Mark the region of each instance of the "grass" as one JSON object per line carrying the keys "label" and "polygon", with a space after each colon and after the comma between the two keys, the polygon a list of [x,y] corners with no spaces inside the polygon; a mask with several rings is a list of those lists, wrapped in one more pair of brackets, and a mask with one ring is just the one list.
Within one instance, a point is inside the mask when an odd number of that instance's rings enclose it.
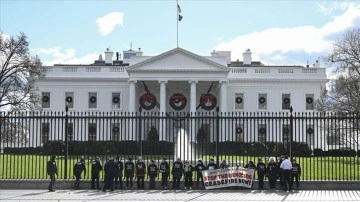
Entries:
{"label": "grass", "polygon": [[[354,157],[297,157],[297,162],[300,163],[302,170],[301,180],[343,180],[347,181],[350,180],[360,180],[360,158]],[[46,163],[50,158],[49,156],[37,155],[20,155],[0,154],[0,179],[47,179],[46,170]],[[219,161],[226,159],[230,164],[230,166],[240,165],[244,165],[251,160],[257,163],[259,157],[221,155],[219,157]],[[65,179],[65,156],[58,156],[56,160],[59,171],[58,179]],[[72,170],[73,166],[82,156],[69,156],[67,163],[67,179],[72,179]],[[85,179],[90,179],[91,175],[90,176],[91,165],[90,163],[94,156],[84,156],[86,164],[87,172]],[[161,160],[163,156],[143,156],[143,158],[147,164],[150,159]],[[202,158],[205,164],[211,157],[217,160],[216,157],[210,156],[203,156]],[[102,163],[106,161],[107,156],[101,156]],[[267,157],[260,157],[266,162],[267,162]],[[168,159],[173,159],[173,156],[167,156]],[[101,173],[101,178],[103,178],[103,173]],[[136,156],[132,156],[134,160]],[[127,159],[127,156],[122,157]]]}

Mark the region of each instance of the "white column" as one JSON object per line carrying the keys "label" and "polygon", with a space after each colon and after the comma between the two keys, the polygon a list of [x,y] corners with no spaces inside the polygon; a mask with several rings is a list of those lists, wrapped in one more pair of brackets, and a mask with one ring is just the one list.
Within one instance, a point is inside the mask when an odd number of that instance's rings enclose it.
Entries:
{"label": "white column", "polygon": [[[219,112],[220,112],[222,117],[226,116],[227,114],[227,81],[219,81],[220,85],[220,108]],[[230,134],[226,135],[231,131],[227,131],[225,130],[230,127],[226,127],[228,124],[227,119],[221,119],[220,128],[221,126],[220,135],[220,142],[225,141],[227,140],[227,136]]]}
{"label": "white column", "polygon": [[[161,81],[159,81],[160,85],[160,116],[165,117],[166,117],[166,85],[167,81],[165,80]],[[162,118],[161,118],[159,122],[160,126],[159,127],[159,140],[162,141],[166,141],[166,120]]]}
{"label": "white column", "polygon": [[[190,112],[192,116],[196,116],[196,106],[197,108],[196,101],[196,86],[198,82],[199,81],[189,81],[190,85]],[[196,127],[196,122],[194,118],[191,122],[191,132],[190,136],[191,138],[191,142],[196,142],[196,138],[198,127],[197,125]]]}
{"label": "white column", "polygon": [[[138,81],[134,80],[130,80],[129,83],[129,110],[130,116],[133,115],[135,116],[136,108],[136,96],[135,83]],[[126,133],[122,136],[122,139],[127,140],[136,140],[137,134],[136,135],[137,128],[136,119],[128,119],[129,123],[127,126],[126,124],[122,127],[128,127],[128,129]]]}

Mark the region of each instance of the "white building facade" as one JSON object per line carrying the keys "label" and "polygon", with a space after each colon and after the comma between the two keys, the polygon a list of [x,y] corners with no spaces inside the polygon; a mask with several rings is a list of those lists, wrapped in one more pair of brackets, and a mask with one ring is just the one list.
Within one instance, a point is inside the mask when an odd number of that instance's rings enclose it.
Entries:
{"label": "white building facade", "polygon": [[[144,56],[142,52],[130,50],[123,53],[123,60],[116,52],[116,60],[113,59],[114,53],[109,50],[104,51],[105,61],[101,54],[94,64],[84,65],[56,65],[47,67],[46,79],[37,82],[36,87],[42,98],[42,111],[64,111],[67,105],[70,112],[128,112],[132,113],[147,112],[159,112],[163,114],[177,112],[193,114],[201,112],[214,112],[218,109],[222,113],[249,112],[253,113],[260,112],[288,112],[291,106],[295,112],[314,112],[314,102],[320,97],[328,80],[326,76],[325,68],[321,68],[318,62],[312,67],[294,66],[266,66],[260,62],[252,61],[250,49],[245,51],[243,61],[231,61],[231,52],[225,51],[213,51],[210,56],[201,56],[180,48],[175,48],[159,55],[153,56]],[[239,129],[243,122],[232,123],[222,122],[220,141],[226,141],[232,138],[233,130]],[[174,137],[166,137],[164,131],[168,129],[168,123],[163,123],[161,119],[157,126],[160,136],[160,140],[174,141]],[[120,135],[119,140],[132,140],[137,138],[126,135],[135,131],[128,130]],[[193,123],[197,126],[186,129],[189,133],[196,133],[201,125]],[[247,137],[246,141],[260,141],[260,136]],[[265,127],[267,131],[279,132],[268,123]],[[98,133],[97,140],[109,138]],[[242,132],[246,133],[246,127],[241,127]],[[90,138],[86,135],[81,140],[87,140]],[[118,128],[122,128],[121,123]]]}

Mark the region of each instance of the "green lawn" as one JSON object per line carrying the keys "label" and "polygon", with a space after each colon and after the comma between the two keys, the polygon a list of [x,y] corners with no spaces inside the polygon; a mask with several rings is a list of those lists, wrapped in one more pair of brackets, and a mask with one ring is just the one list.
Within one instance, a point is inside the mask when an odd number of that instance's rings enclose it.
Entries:
{"label": "green lawn", "polygon": [[[356,157],[297,157],[297,162],[300,163],[302,170],[301,180],[360,180],[360,159]],[[46,162],[49,160],[50,156],[34,155],[14,155],[0,154],[0,179],[47,179],[46,170]],[[231,166],[235,166],[237,164],[244,165],[251,160],[257,163],[259,157],[241,156],[219,156],[219,161],[225,159],[229,162]],[[57,163],[59,170],[59,179],[65,179],[65,160],[64,156],[58,156]],[[67,173],[68,179],[72,179],[72,170],[73,166],[81,156],[69,156]],[[86,167],[88,170],[86,179],[90,179],[90,163],[93,156],[85,156]],[[149,159],[161,160],[163,156],[142,156],[147,164]],[[207,162],[211,158],[217,159],[216,157],[210,156],[203,156],[202,159]],[[106,160],[107,156],[101,156],[103,162]],[[268,158],[261,157],[266,163]],[[173,159],[173,156],[167,156],[168,159]],[[104,177],[102,173],[100,177]],[[127,156],[122,157],[127,159]]]}

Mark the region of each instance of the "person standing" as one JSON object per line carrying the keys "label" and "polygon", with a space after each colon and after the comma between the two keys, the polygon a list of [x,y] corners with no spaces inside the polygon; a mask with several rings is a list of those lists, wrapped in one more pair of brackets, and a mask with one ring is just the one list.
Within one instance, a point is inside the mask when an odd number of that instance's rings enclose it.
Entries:
{"label": "person standing", "polygon": [[182,163],[180,158],[178,157],[174,163],[173,164],[172,170],[173,180],[173,187],[174,191],[175,189],[179,189],[180,187],[180,182],[183,172],[183,163]]}
{"label": "person standing", "polygon": [[185,188],[186,189],[192,189],[193,184],[193,180],[192,180],[194,168],[190,163],[188,160],[186,160],[184,166],[184,171],[183,169],[184,174]]}
{"label": "person standing", "polygon": [[284,188],[284,181],[282,169],[280,167],[281,164],[284,159],[284,155],[283,154],[280,158],[278,163],[277,166],[278,175],[281,188],[282,191]]}
{"label": "person standing", "polygon": [[120,189],[123,189],[123,183],[122,179],[123,175],[123,171],[124,165],[122,161],[121,161],[119,156],[116,156],[116,160],[115,161],[119,168],[119,173],[116,174],[115,179],[115,189],[118,189],[120,186]]}
{"label": "person standing", "polygon": [[195,170],[197,174],[196,187],[197,189],[198,187],[200,179],[203,185],[202,171],[205,170],[205,165],[204,165],[202,160],[200,159],[199,158],[197,165],[195,166]]}
{"label": "person standing", "polygon": [[47,174],[49,175],[50,179],[50,183],[48,187],[48,190],[51,192],[56,191],[54,190],[55,180],[55,173],[56,175],[58,174],[58,170],[55,159],[56,159],[56,156],[52,156],[50,160],[47,163]]}
{"label": "person standing", "polygon": [[79,187],[82,172],[84,172],[84,179],[86,174],[86,169],[84,161],[85,160],[81,158],[79,162],[75,163],[73,170],[73,175],[75,176],[76,180],[74,185],[74,189],[80,189],[80,185]]}
{"label": "person standing", "polygon": [[301,175],[301,169],[300,164],[297,163],[295,157],[292,161],[291,179],[291,186],[292,188],[294,181],[294,177],[296,181],[297,190],[298,188],[299,190],[299,178]]}
{"label": "person standing", "polygon": [[102,190],[104,192],[108,189],[110,189],[112,191],[114,191],[114,181],[115,175],[119,172],[119,168],[117,164],[115,162],[113,157],[110,157],[110,158],[106,163],[104,166],[105,176],[105,182],[104,186]]}
{"label": "person standing", "polygon": [[155,160],[151,160],[149,165],[148,166],[147,170],[148,176],[150,177],[149,186],[150,191],[151,189],[155,189],[155,179],[158,175],[158,168],[154,161]]}
{"label": "person standing", "polygon": [[218,169],[218,165],[215,163],[213,158],[211,158],[207,166],[206,165],[206,170],[213,170]]}
{"label": "person standing", "polygon": [[[288,157],[289,156],[285,155],[283,160],[280,166],[281,171],[282,169],[283,182],[284,184],[283,191],[287,191],[287,190],[291,191],[292,190],[291,179],[290,181],[291,176],[292,164],[288,158]],[[287,189],[288,188],[290,189]]]}
{"label": "person standing", "polygon": [[137,188],[140,189],[144,189],[144,180],[146,173],[146,166],[141,156],[139,156],[135,166],[136,169],[135,174],[136,172],[137,182]]}
{"label": "person standing", "polygon": [[132,189],[133,187],[133,179],[134,175],[135,167],[134,163],[132,162],[132,158],[128,158],[128,161],[125,163],[124,170],[125,168],[124,172],[126,180],[126,189]]}
{"label": "person standing", "polygon": [[256,168],[258,176],[259,184],[259,189],[262,190],[264,189],[264,177],[266,173],[266,167],[265,163],[263,163],[261,158],[259,158],[258,161]]}
{"label": "person standing", "polygon": [[170,176],[170,166],[168,162],[167,162],[165,157],[164,157],[160,165],[160,173],[162,174],[161,178],[162,176],[161,188],[163,189],[167,189],[168,184],[168,180]]}
{"label": "person standing", "polygon": [[270,157],[269,160],[269,162],[266,169],[266,174],[268,178],[269,182],[269,188],[271,189],[275,189],[276,183],[278,176],[277,163],[276,165],[275,157]]}
{"label": "person standing", "polygon": [[99,176],[100,172],[103,168],[100,162],[100,158],[99,157],[95,157],[97,158],[92,162],[92,166],[91,179],[92,177],[91,185],[91,189],[95,189],[95,180],[96,182],[96,187],[99,191],[100,188],[99,183]]}
{"label": "person standing", "polygon": [[253,161],[249,161],[245,166],[244,168],[252,169],[256,170],[256,167]]}
{"label": "person standing", "polygon": [[227,164],[226,160],[224,160],[220,163],[219,168],[221,169],[225,169],[229,167],[228,162]]}

